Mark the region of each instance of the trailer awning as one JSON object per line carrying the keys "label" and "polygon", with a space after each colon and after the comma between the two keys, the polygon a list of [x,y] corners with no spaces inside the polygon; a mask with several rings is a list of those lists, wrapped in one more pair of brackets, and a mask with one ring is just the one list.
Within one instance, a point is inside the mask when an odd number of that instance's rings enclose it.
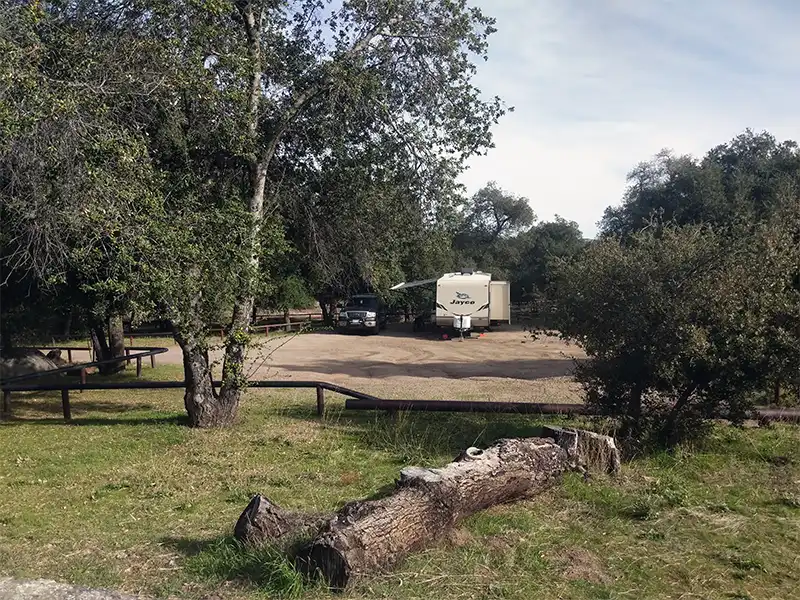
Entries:
{"label": "trailer awning", "polygon": [[425,285],[437,282],[438,278],[430,279],[413,281],[409,282],[403,282],[392,287],[389,289],[394,291]]}

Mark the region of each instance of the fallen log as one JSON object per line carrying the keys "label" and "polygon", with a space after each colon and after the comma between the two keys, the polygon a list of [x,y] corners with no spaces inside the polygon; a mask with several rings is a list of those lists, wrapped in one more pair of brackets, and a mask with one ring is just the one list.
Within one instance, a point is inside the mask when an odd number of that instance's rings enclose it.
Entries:
{"label": "fallen log", "polygon": [[543,430],[549,437],[499,440],[487,449],[468,448],[452,462],[441,468],[409,467],[402,469],[394,491],[385,498],[350,502],[329,518],[285,511],[263,496],[254,497],[237,522],[235,533],[237,539],[250,544],[278,543],[305,535],[314,538],[296,553],[295,562],[298,569],[310,576],[321,576],[332,589],[343,589],[358,577],[390,569],[410,553],[430,545],[441,539],[462,519],[488,507],[534,496],[559,481],[562,473],[569,470],[615,472],[619,467],[619,457],[612,438],[578,430],[551,428]]}
{"label": "fallen log", "polygon": [[297,567],[307,575],[320,575],[332,589],[342,589],[359,576],[389,569],[411,552],[421,549],[440,537],[465,517],[491,506],[534,495],[551,486],[568,467],[567,452],[549,438],[502,439],[486,450],[469,448],[453,462],[441,468],[432,469],[409,467],[402,470],[394,493],[383,499],[351,502],[335,514],[312,542],[300,550],[296,558]]}

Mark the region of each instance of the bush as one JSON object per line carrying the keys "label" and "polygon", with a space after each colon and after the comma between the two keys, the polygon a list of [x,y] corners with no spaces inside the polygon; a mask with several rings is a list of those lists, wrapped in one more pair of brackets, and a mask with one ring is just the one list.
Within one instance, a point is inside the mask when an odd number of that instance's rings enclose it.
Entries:
{"label": "bush", "polygon": [[752,407],[754,395],[773,388],[775,381],[796,382],[800,351],[800,299],[798,279],[800,224],[797,210],[769,221],[719,230],[704,226],[658,226],[622,240],[605,238],[594,242],[579,258],[559,266],[557,282],[547,299],[548,321],[562,338],[579,343],[590,358],[576,368],[576,377],[585,390],[587,404],[602,414],[620,418],[620,435],[632,442],[667,447],[706,433],[709,419],[724,418],[741,423]]}

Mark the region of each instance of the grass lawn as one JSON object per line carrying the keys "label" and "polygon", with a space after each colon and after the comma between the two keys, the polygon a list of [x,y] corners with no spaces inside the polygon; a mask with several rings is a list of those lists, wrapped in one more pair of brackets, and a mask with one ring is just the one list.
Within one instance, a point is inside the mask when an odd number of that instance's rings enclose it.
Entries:
{"label": "grass lawn", "polygon": [[[371,495],[394,480],[400,468],[409,464],[439,466],[469,445],[485,445],[500,436],[526,436],[541,419],[527,417],[443,414],[405,415],[393,421],[381,415],[344,413],[335,399],[324,421],[315,417],[313,391],[252,391],[247,395],[238,427],[222,431],[194,431],[183,426],[181,391],[128,390],[72,393],[74,425],[62,423],[58,394],[14,394],[14,419],[0,425],[0,575],[42,577],[163,597],[200,598],[330,597],[320,588],[307,587],[274,551],[241,551],[230,539],[233,525],[253,493],[261,492],[285,507],[330,512],[346,501]],[[563,485],[531,501],[495,508],[468,519],[456,533],[433,548],[408,558],[396,571],[361,583],[341,598],[461,598],[488,599],[575,598],[717,598],[800,599],[800,429],[780,426],[768,429],[719,428],[704,448],[632,462],[618,479],[566,477]],[[180,366],[165,366],[143,371],[146,378],[181,379]]]}

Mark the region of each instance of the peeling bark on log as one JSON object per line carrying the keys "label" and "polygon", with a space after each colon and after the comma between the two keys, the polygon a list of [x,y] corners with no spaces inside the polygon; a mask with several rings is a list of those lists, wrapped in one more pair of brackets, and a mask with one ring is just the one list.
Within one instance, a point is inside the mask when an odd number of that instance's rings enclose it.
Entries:
{"label": "peeling bark on log", "polygon": [[486,450],[469,448],[452,463],[437,469],[411,467],[403,469],[394,494],[379,500],[357,501],[348,504],[330,519],[318,536],[298,553],[296,560],[298,568],[308,575],[321,575],[332,589],[342,589],[359,576],[382,571],[395,565],[409,553],[429,545],[441,537],[463,518],[491,506],[534,495],[551,486],[569,466],[567,453],[551,440],[539,438],[501,440]]}
{"label": "peeling bark on log", "polygon": [[252,499],[240,517],[235,526],[234,537],[241,542],[253,545],[280,544],[286,542],[292,542],[304,537],[312,537],[317,534],[330,517],[329,515],[319,515],[288,511],[281,508],[262,495],[256,495]]}
{"label": "peeling bark on log", "polygon": [[621,460],[619,451],[613,438],[590,431],[584,430],[546,426],[543,430],[543,436],[554,439],[556,443],[566,451],[570,461],[570,467],[575,470],[584,471],[588,470],[614,474],[618,473],[621,467]]}

